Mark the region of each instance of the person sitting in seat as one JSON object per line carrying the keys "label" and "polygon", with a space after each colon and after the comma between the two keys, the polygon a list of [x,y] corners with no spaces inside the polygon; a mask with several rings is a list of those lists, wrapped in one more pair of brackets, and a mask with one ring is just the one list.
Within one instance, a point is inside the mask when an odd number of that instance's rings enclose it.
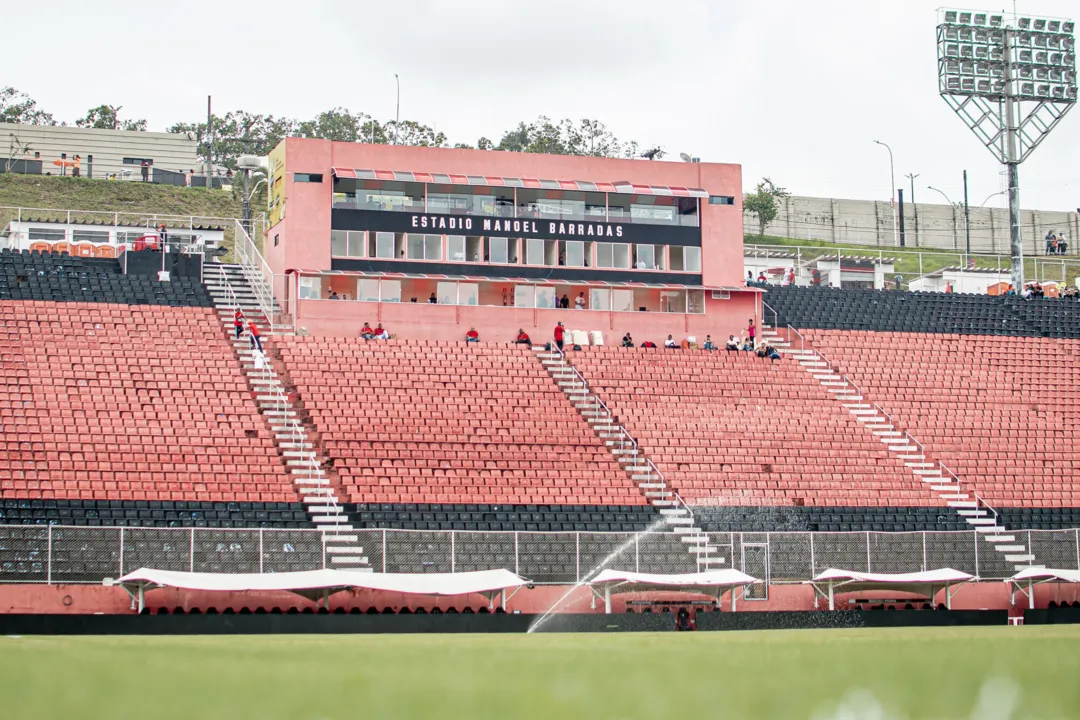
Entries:
{"label": "person sitting in seat", "polygon": [[432,292],[428,300],[429,304],[437,304],[438,300],[435,292]]}
{"label": "person sitting in seat", "polygon": [[752,271],[747,270],[746,286],[754,286],[754,279]]}
{"label": "person sitting in seat", "polygon": [[377,326],[374,331],[374,339],[383,340],[389,340],[390,336],[380,323]]}
{"label": "person sitting in seat", "polygon": [[733,335],[729,335],[729,338],[726,344],[726,350],[730,352],[733,351],[739,351],[740,347],[740,339]]}
{"label": "person sitting in seat", "polygon": [[479,339],[478,333],[475,328],[476,327],[471,327],[469,331],[466,334],[466,343],[478,343]]}
{"label": "person sitting in seat", "polygon": [[751,339],[748,338],[743,341],[742,347],[742,351],[752,352],[754,349],[754,344]]}
{"label": "person sitting in seat", "polygon": [[717,349],[713,343],[711,339],[711,335],[707,335],[703,347],[703,349],[707,351],[715,350]]}
{"label": "person sitting in seat", "polygon": [[336,291],[331,290],[330,292],[329,299],[334,300],[338,300],[339,298],[338,293],[337,295]]}
{"label": "person sitting in seat", "polygon": [[768,278],[762,270],[757,277],[757,284],[763,286],[768,284]]}
{"label": "person sitting in seat", "polygon": [[665,348],[670,349],[674,349],[678,347],[677,343],[673,339],[672,335],[669,334],[667,338],[664,342]]}
{"label": "person sitting in seat", "polygon": [[621,343],[623,348],[634,348],[634,342],[629,332],[624,335]]}
{"label": "person sitting in seat", "polygon": [[532,345],[531,340],[528,334],[520,327],[515,342],[517,344],[523,344],[531,349]]}
{"label": "person sitting in seat", "polygon": [[368,322],[365,322],[361,330],[361,337],[366,340],[370,340],[374,339],[375,333]]}
{"label": "person sitting in seat", "polygon": [[648,349],[656,349],[656,344],[649,340],[642,343],[641,348]]}

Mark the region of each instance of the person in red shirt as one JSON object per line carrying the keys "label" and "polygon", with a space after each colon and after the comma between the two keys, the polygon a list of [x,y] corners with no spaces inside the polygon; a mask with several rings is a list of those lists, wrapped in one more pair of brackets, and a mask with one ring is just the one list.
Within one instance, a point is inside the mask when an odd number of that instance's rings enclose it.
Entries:
{"label": "person in red shirt", "polygon": [[558,322],[554,330],[554,340],[560,352],[563,352],[564,342],[564,327],[562,322]]}
{"label": "person in red shirt", "polygon": [[252,349],[257,349],[260,353],[264,351],[262,347],[258,329],[253,321],[249,321],[247,326]]}
{"label": "person in red shirt", "polygon": [[642,348],[649,349],[655,349],[656,347],[655,343],[649,340],[648,340],[644,342],[643,342],[641,346]]}
{"label": "person in red shirt", "polygon": [[517,344],[523,344],[530,348],[532,347],[531,339],[527,333],[522,329],[520,327],[515,342]]}
{"label": "person in red shirt", "polygon": [[751,348],[752,349],[756,347],[755,341],[756,337],[756,327],[753,318],[749,319],[748,334],[748,342]]}
{"label": "person in red shirt", "polygon": [[234,314],[234,319],[235,337],[237,340],[241,338],[243,332],[245,319],[241,309],[237,308]]}
{"label": "person in red shirt", "polygon": [[475,328],[476,327],[471,327],[469,331],[466,334],[466,339],[467,343],[476,343],[479,341],[479,337],[478,333]]}
{"label": "person in red shirt", "polygon": [[374,339],[375,332],[371,327],[369,322],[365,322],[363,327],[361,331],[361,337],[366,340],[370,340]]}

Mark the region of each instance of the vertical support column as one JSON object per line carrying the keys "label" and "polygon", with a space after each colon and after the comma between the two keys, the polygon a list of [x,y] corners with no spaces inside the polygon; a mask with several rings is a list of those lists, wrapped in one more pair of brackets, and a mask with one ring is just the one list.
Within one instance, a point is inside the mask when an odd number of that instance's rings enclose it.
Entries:
{"label": "vertical support column", "polygon": [[978,544],[979,534],[977,530],[972,530],[973,536],[974,549],[975,557],[975,574],[976,578],[982,577],[979,569],[979,555]]}
{"label": "vertical support column", "polygon": [[264,572],[264,530],[266,529],[260,527],[259,532],[259,543],[258,545],[259,561],[258,565],[260,574]]}
{"label": "vertical support column", "polygon": [[927,560],[926,537],[926,531],[921,532],[922,540],[922,558],[921,571],[926,572],[927,570]]}
{"label": "vertical support column", "polygon": [[810,578],[816,577],[816,565],[814,541],[814,532],[809,533],[810,545]]}
{"label": "vertical support column", "polygon": [[1018,148],[1018,130],[1013,69],[1012,63],[1015,39],[1015,30],[1006,27],[1004,34],[1005,38],[1005,97],[1004,108],[1006,125],[1005,148],[1006,165],[1008,180],[1008,196],[1010,231],[1010,250],[1013,262],[1012,273],[1012,283],[1017,294],[1022,292],[1024,284],[1023,250],[1020,222],[1019,177],[1018,171],[1020,160]]}
{"label": "vertical support column", "polygon": [[46,578],[47,584],[51,584],[52,580],[51,576],[52,574],[52,555],[53,533],[53,525],[47,525],[47,553],[46,572],[47,576]]}
{"label": "vertical support column", "polygon": [[575,532],[575,582],[580,582],[581,577],[580,568],[580,532]]}
{"label": "vertical support column", "polygon": [[193,526],[190,530],[189,547],[189,571],[194,573],[194,566],[195,533],[196,529]]}
{"label": "vertical support column", "polygon": [[450,530],[450,539],[451,543],[450,554],[451,565],[450,570],[451,573],[456,572],[456,531]]}
{"label": "vertical support column", "polygon": [[640,549],[639,547],[640,533],[635,533],[634,539],[635,557],[635,572],[640,572]]}
{"label": "vertical support column", "polygon": [[387,545],[386,540],[386,536],[387,532],[385,528],[382,531],[382,536],[381,540],[382,548],[382,572],[386,574],[387,568],[387,564],[386,549]]}
{"label": "vertical support column", "polygon": [[514,530],[514,570],[515,574],[520,575],[519,550],[519,532]]}
{"label": "vertical support column", "polygon": [[124,529],[122,526],[119,530],[119,571],[118,578],[124,576],[124,555],[125,549],[124,545],[125,541],[125,536]]}
{"label": "vertical support column", "polygon": [[868,530],[865,534],[866,538],[866,546],[867,568],[867,573],[872,572],[871,559],[871,554],[870,533]]}

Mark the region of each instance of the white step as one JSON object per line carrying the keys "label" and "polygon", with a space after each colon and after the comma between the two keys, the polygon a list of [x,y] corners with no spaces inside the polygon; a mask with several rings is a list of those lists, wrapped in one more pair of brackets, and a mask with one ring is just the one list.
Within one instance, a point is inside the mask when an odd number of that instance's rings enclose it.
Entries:
{"label": "white step", "polygon": [[1005,560],[1011,562],[1029,562],[1034,560],[1035,556],[1032,554],[1014,554],[1010,555],[1005,555]]}
{"label": "white step", "polygon": [[689,517],[682,517],[672,516],[665,519],[665,524],[672,526],[692,526],[694,523],[693,519]]}
{"label": "white step", "polygon": [[331,556],[329,559],[332,564],[341,565],[345,564],[354,565],[366,565],[368,562],[368,558],[363,556],[352,556],[348,557],[336,556]]}
{"label": "white step", "polygon": [[720,549],[715,546],[702,545],[698,545],[687,549],[692,554],[710,554],[718,551]]}
{"label": "white step", "polygon": [[996,545],[994,549],[1000,552],[1015,553],[1021,553],[1026,551],[1027,549],[1024,545],[1016,544],[1014,545]]}
{"label": "white step", "polygon": [[680,538],[683,543],[692,544],[708,544],[709,540],[708,536],[702,533],[698,533],[696,534],[685,534]]}
{"label": "white step", "polygon": [[985,517],[989,514],[985,510],[973,508],[963,509],[956,509],[957,514],[963,517]]}
{"label": "white step", "polygon": [[961,500],[956,500],[948,502],[947,505],[952,508],[959,510],[962,509],[973,510],[978,508],[978,503],[966,495],[957,495],[957,497],[964,498]]}
{"label": "white step", "polygon": [[666,485],[664,483],[660,483],[640,482],[638,485],[639,489],[644,490],[661,490],[666,489]]}
{"label": "white step", "polygon": [[1016,537],[1013,535],[1004,535],[988,535],[984,537],[984,540],[991,543],[1014,542]]}
{"label": "white step", "polygon": [[941,493],[941,498],[947,501],[970,501],[971,499],[970,495],[966,493]]}
{"label": "white step", "polygon": [[337,505],[332,505],[323,504],[319,505],[311,505],[306,508],[311,515],[322,514],[328,516],[339,516],[343,514],[343,511],[341,507]]}
{"label": "white step", "polygon": [[678,516],[687,514],[686,509],[682,508],[667,508],[659,510],[659,515],[669,517],[674,516]]}
{"label": "white step", "polygon": [[994,518],[986,517],[981,518],[965,518],[969,525],[989,527],[996,527],[996,521]]}
{"label": "white step", "polygon": [[343,524],[348,522],[348,518],[343,514],[324,514],[320,515],[312,514],[311,518],[313,523],[320,525],[324,525]]}

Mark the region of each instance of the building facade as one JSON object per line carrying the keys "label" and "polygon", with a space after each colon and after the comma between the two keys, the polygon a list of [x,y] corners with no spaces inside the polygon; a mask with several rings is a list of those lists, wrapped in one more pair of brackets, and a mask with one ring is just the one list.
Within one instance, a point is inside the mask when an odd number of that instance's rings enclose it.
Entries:
{"label": "building facade", "polygon": [[357,334],[364,322],[381,323],[403,336],[453,340],[475,326],[487,340],[511,339],[520,328],[545,338],[558,319],[574,329],[601,331],[609,344],[628,332],[660,344],[668,334],[678,339],[737,331],[758,313],[758,291],[744,286],[740,166],[723,164],[681,163],[360,144],[288,138],[270,154],[269,228],[263,244],[267,261],[296,324],[318,334]]}

